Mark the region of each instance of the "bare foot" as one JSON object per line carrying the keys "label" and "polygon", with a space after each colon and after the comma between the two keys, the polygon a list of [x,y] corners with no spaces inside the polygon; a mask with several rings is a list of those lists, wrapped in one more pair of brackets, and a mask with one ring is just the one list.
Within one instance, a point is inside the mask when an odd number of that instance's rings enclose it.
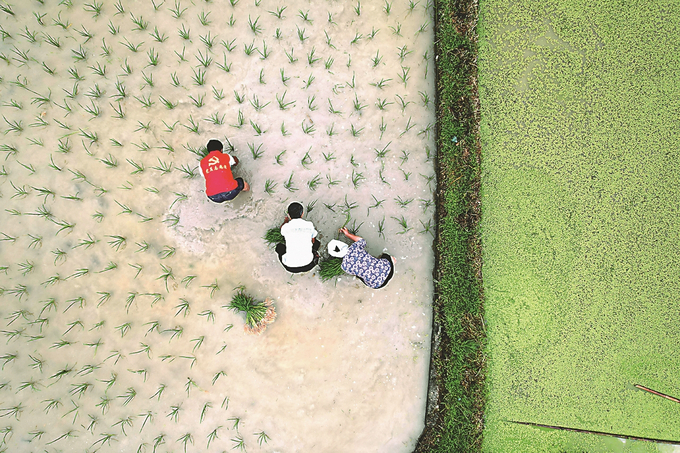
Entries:
{"label": "bare foot", "polygon": [[244,181],[244,186],[243,191],[249,191],[250,189],[250,187],[248,183]]}

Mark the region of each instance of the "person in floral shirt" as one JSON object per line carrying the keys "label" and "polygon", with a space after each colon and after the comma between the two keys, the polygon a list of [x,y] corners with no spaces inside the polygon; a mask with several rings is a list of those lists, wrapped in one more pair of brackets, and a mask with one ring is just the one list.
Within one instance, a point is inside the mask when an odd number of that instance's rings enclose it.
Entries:
{"label": "person in floral shirt", "polygon": [[351,275],[354,275],[370,288],[377,289],[384,287],[394,275],[394,258],[384,253],[378,258],[372,256],[365,250],[366,246],[366,240],[349,232],[347,228],[343,227],[340,230],[346,237],[355,242],[345,250],[338,252],[344,254],[341,265],[342,270]]}

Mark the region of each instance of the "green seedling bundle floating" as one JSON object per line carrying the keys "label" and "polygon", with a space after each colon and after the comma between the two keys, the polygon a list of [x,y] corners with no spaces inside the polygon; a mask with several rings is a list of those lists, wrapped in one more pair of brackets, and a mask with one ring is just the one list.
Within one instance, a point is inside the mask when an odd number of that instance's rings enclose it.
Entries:
{"label": "green seedling bundle floating", "polygon": [[[313,275],[291,278],[262,240],[268,226],[282,223],[282,206],[299,198],[324,241],[342,224],[360,228],[374,252],[386,247],[409,264],[396,268],[410,277],[408,290],[397,284],[376,294],[374,303],[400,310],[400,350],[386,361],[385,375],[370,376],[371,383],[349,371],[334,409],[326,402],[316,406],[338,418],[364,396],[350,389],[354,380],[375,388],[370,406],[390,405],[390,413],[405,413],[396,401],[416,401],[423,388],[427,351],[431,234],[415,226],[432,221],[433,171],[432,108],[421,102],[421,91],[434,99],[432,38],[418,29],[432,21],[433,4],[421,1],[412,9],[407,2],[327,4],[314,9],[295,0],[273,5],[258,0],[195,4],[188,1],[0,1],[0,52],[3,99],[0,103],[0,204],[7,218],[0,229],[0,363],[0,449],[19,450],[28,439],[32,450],[114,451],[127,445],[131,451],[221,451],[232,447],[249,451],[331,449],[347,441],[348,451],[374,450],[389,440],[392,431],[340,440],[342,433],[319,434],[301,420],[288,423],[271,422],[271,414],[298,413],[321,386],[322,374],[342,363],[352,370],[364,370],[373,350],[349,356],[334,345],[347,344],[345,336],[370,340],[374,347],[388,347],[361,323],[338,329],[339,311],[356,316],[364,296],[357,284],[342,289],[346,303]],[[220,291],[242,283],[248,288],[276,288],[281,327],[258,339],[232,328],[243,315],[218,308]],[[205,198],[199,161],[210,138],[218,138],[240,161],[234,172],[251,183],[252,191],[230,204],[214,205]],[[409,449],[421,423],[403,415],[386,423],[399,431],[398,448]],[[259,347],[287,348],[269,377],[249,374],[264,369]],[[287,406],[263,383],[269,378],[296,390]],[[366,431],[378,414],[366,414],[349,421],[348,429]],[[406,367],[414,372],[388,388],[386,375]],[[256,331],[259,305],[252,303],[251,330]],[[294,340],[287,332],[304,330],[311,335]],[[429,202],[397,205],[396,197]],[[297,323],[308,316],[335,321]],[[294,384],[298,370],[305,375],[305,386]],[[410,230],[400,235],[402,215]],[[372,195],[384,202],[373,207]]]}
{"label": "green seedling bundle floating", "polygon": [[319,274],[323,282],[331,279],[345,274],[341,267],[342,262],[342,258],[332,257],[327,258],[329,259],[321,260],[319,264]]}
{"label": "green seedling bundle floating", "polygon": [[256,301],[253,297],[245,293],[245,289],[239,289],[237,293],[233,296],[231,301],[226,307],[237,313],[243,313],[246,319],[244,330],[248,333],[260,335],[266,329],[267,325],[272,323],[276,318],[276,313],[272,299],[268,298],[260,302]]}

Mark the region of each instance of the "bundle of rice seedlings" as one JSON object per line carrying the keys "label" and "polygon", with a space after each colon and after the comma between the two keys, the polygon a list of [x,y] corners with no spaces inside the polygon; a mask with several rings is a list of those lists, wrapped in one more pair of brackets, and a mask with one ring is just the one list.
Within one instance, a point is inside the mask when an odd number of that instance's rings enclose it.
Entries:
{"label": "bundle of rice seedlings", "polygon": [[326,281],[331,279],[331,278],[340,276],[346,273],[341,269],[342,258],[334,257],[330,257],[322,261],[319,264],[320,269],[319,274],[322,280],[322,281]]}
{"label": "bundle of rice seedlings", "polygon": [[266,329],[267,325],[273,322],[276,318],[276,313],[272,299],[268,298],[261,302],[256,301],[252,296],[246,294],[243,289],[240,289],[233,297],[230,304],[226,307],[236,312],[243,312],[246,317],[246,323],[243,328],[245,332],[259,335]]}
{"label": "bundle of rice seedlings", "polygon": [[279,243],[285,243],[285,238],[281,233],[279,228],[270,228],[266,233],[264,237],[265,242],[269,245],[275,245]]}

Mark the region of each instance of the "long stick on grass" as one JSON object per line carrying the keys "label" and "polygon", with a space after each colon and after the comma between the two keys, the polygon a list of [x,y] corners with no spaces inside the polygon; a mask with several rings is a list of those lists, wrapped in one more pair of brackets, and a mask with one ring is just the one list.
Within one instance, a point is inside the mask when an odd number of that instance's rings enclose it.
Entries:
{"label": "long stick on grass", "polygon": [[615,437],[623,439],[644,441],[668,444],[679,445],[680,441],[659,439],[634,436],[630,435],[618,434],[575,428],[574,428],[536,423],[507,420],[505,422],[542,428],[565,431],[600,435],[610,437]]}
{"label": "long stick on grass", "polygon": [[637,388],[642,390],[653,394],[669,400],[678,403],[680,403],[680,399],[661,393],[641,385],[637,384],[633,385]]}

